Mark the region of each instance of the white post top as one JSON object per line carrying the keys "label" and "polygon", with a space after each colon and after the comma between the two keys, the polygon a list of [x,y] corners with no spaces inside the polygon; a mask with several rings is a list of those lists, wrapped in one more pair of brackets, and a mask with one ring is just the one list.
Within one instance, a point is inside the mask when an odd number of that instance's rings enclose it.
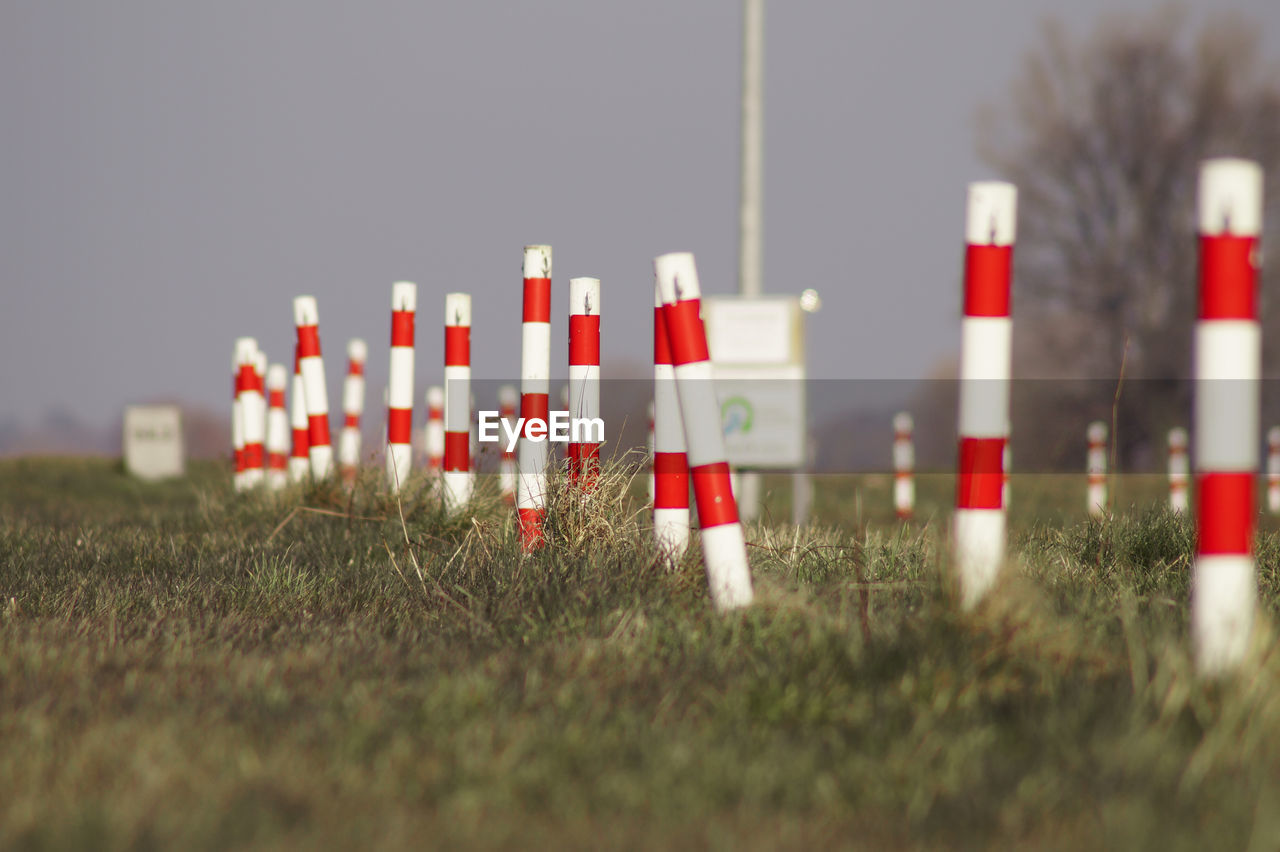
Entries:
{"label": "white post top", "polygon": [[1268,432],[1268,443],[1270,447],[1274,449],[1280,446],[1280,426],[1272,426]]}
{"label": "white post top", "polygon": [[316,298],[312,296],[297,296],[293,302],[295,321],[296,326],[318,326],[318,310]]}
{"label": "white post top", "polygon": [[253,359],[253,365],[255,370],[259,376],[264,376],[267,369],[268,360],[265,353],[260,350],[256,350]]}
{"label": "white post top", "polygon": [[548,245],[526,245],[524,249],[523,278],[552,278],[552,248]]}
{"label": "white post top", "polygon": [[895,432],[902,433],[910,433],[913,429],[913,418],[911,414],[907,412],[899,412],[894,416],[893,425]]}
{"label": "white post top", "polygon": [[402,281],[393,283],[392,296],[392,311],[416,311],[417,287],[415,283]]}
{"label": "white post top", "polygon": [[675,252],[658,256],[654,261],[656,277],[662,302],[668,304],[700,298],[700,288],[693,254],[689,252]]}
{"label": "white post top", "polygon": [[970,245],[985,245],[1010,246],[1014,244],[1016,233],[1016,207],[1017,189],[1012,183],[998,181],[984,181],[969,183],[966,225],[966,242]]}
{"label": "white post top", "polygon": [[367,347],[366,343],[363,339],[355,338],[348,342],[347,352],[349,360],[359,363],[364,363],[367,359]]}
{"label": "white post top", "polygon": [[267,374],[266,381],[268,389],[273,391],[277,390],[282,391],[286,388],[288,375],[285,367],[281,364],[271,364],[268,369]]}
{"label": "white post top", "polygon": [[1094,421],[1089,424],[1087,428],[1087,437],[1089,442],[1094,443],[1104,443],[1107,439],[1108,429],[1107,424],[1101,421]]}
{"label": "white post top", "polygon": [[1249,160],[1232,158],[1217,158],[1203,161],[1200,168],[1198,192],[1198,224],[1200,234],[1208,236],[1260,236],[1263,205],[1263,173],[1260,164]]}
{"label": "white post top", "polygon": [[570,279],[570,315],[599,315],[600,285],[599,279],[583,277]]}
{"label": "white post top", "polygon": [[256,339],[251,337],[241,337],[236,339],[234,350],[233,367],[238,368],[243,365],[253,365],[257,346]]}
{"label": "white post top", "polygon": [[446,326],[469,327],[471,323],[471,295],[466,293],[448,293],[445,300],[445,312]]}
{"label": "white post top", "polygon": [[443,389],[438,386],[432,386],[427,389],[426,396],[427,405],[432,408],[438,408],[444,405],[444,396]]}
{"label": "white post top", "polygon": [[1168,443],[1170,448],[1181,449],[1185,449],[1188,442],[1188,434],[1186,429],[1182,427],[1175,427],[1169,430],[1168,437]]}
{"label": "white post top", "polygon": [[498,398],[500,406],[514,406],[518,404],[519,398],[519,394],[515,386],[509,385],[503,385],[498,388]]}

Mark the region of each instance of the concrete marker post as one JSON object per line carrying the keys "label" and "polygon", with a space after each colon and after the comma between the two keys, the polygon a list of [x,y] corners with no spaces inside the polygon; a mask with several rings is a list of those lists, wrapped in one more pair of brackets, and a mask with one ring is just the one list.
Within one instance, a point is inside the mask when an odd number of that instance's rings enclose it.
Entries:
{"label": "concrete marker post", "polygon": [[[517,486],[517,457],[514,449],[508,449],[508,442],[503,440],[499,467],[499,484],[501,497],[506,504],[514,506]],[[501,420],[507,424],[502,434],[514,433],[520,396],[516,387],[512,385],[501,385],[498,390],[499,412]]]}
{"label": "concrete marker post", "polygon": [[303,381],[308,423],[308,450],[312,479],[317,483],[331,476],[333,465],[333,450],[331,445],[327,389],[318,328],[318,309],[316,299],[311,296],[299,296],[294,299],[294,312],[298,343],[299,364]]}
{"label": "concrete marker post", "polygon": [[1254,513],[1260,415],[1261,331],[1258,319],[1258,241],[1262,232],[1263,176],[1259,165],[1248,160],[1210,159],[1201,164],[1198,191],[1199,248],[1199,306],[1195,337],[1195,396],[1193,429],[1198,541],[1191,582],[1191,630],[1197,669],[1205,676],[1223,675],[1241,664],[1247,650],[1256,608],[1257,582],[1253,551]]}
{"label": "concrete marker post", "polygon": [[1269,514],[1280,514],[1280,426],[1273,426],[1268,432],[1267,485],[1267,500]]}
{"label": "concrete marker post", "polygon": [[523,276],[521,412],[524,422],[518,448],[517,517],[521,544],[526,552],[540,547],[543,541],[543,523],[545,514],[549,444],[545,434],[535,441],[530,427],[534,420],[547,424],[549,413],[552,249],[545,245],[531,245],[524,248]]}
{"label": "concrete marker post", "polygon": [[[599,420],[600,413],[600,280],[593,278],[571,278],[570,284],[568,412],[572,423],[577,420]],[[567,450],[570,480],[585,490],[591,489],[598,478],[600,470],[600,443],[591,439],[591,435],[571,434]]]}
{"label": "concrete marker post", "polygon": [[1016,187],[1005,182],[978,182],[969,185],[966,234],[965,284],[960,379],[957,497],[953,528],[954,560],[962,608],[971,610],[987,594],[997,577],[1005,557],[1006,535],[1004,464],[1008,434],[1011,351],[1010,285],[1016,224]]}
{"label": "concrete marker post", "polygon": [[698,515],[702,547],[712,601],[717,610],[724,611],[751,605],[754,597],[744,535],[731,486],[720,414],[705,331],[700,314],[700,288],[693,254],[682,252],[662,255],[655,259],[655,269],[663,303],[662,313],[670,345],[689,464]]}
{"label": "concrete marker post", "polygon": [[471,334],[471,296],[464,293],[450,293],[445,296],[444,407],[444,424],[443,495],[446,512],[456,515],[470,500],[473,492],[474,476],[471,465]]}
{"label": "concrete marker post", "polygon": [[1189,511],[1190,466],[1188,455],[1188,435],[1185,428],[1175,427],[1168,431],[1168,478],[1170,493],[1169,504],[1172,511],[1176,513],[1185,513]]}
{"label": "concrete marker post", "polygon": [[898,412],[893,419],[894,435],[893,451],[894,475],[894,505],[897,518],[901,520],[912,519],[915,504],[913,418],[909,412]]}
{"label": "concrete marker post", "polygon": [[653,518],[655,542],[660,552],[670,564],[682,557],[687,548],[690,536],[690,484],[683,423],[676,385],[675,370],[663,310],[661,288],[655,283],[653,428],[652,442]]}
{"label": "concrete marker post", "polygon": [[1108,504],[1107,473],[1107,442],[1108,432],[1107,423],[1100,421],[1093,421],[1087,428],[1087,439],[1088,445],[1086,462],[1087,482],[1086,509],[1091,518],[1101,518],[1105,516]]}
{"label": "concrete marker post", "polygon": [[412,471],[412,420],[414,385],[415,322],[417,286],[410,282],[395,282],[392,288],[392,303],[390,369],[388,383],[386,471],[388,486],[392,494],[398,494],[407,482]]}
{"label": "concrete marker post", "polygon": [[281,364],[271,364],[267,371],[268,410],[266,436],[267,466],[266,481],[269,489],[275,491],[285,488],[288,483],[288,463],[290,447],[290,432],[289,419],[285,406],[285,391],[288,380],[286,368]]}
{"label": "concrete marker post", "polygon": [[349,485],[354,483],[359,468],[362,435],[361,422],[365,399],[365,368],[367,357],[367,346],[364,340],[356,338],[349,341],[347,346],[348,368],[343,387],[343,408],[344,422],[339,437],[338,462],[340,475],[343,481]]}

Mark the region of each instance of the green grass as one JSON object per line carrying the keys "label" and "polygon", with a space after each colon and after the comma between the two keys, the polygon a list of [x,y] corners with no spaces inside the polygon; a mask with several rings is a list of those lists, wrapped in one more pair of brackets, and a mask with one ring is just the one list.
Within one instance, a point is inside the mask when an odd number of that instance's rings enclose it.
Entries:
{"label": "green grass", "polygon": [[[1273,849],[1280,833],[1280,658],[1273,652],[1280,544],[1269,525],[1259,537],[1262,618],[1259,649],[1240,678],[1212,685],[1194,678],[1187,646],[1186,603],[1192,532],[1186,519],[1154,509],[1159,482],[1120,483],[1133,506],[1104,523],[1083,520],[1080,478],[1014,480],[1014,497],[1041,509],[1013,510],[1011,565],[990,604],[967,616],[953,606],[946,571],[947,478],[922,482],[919,520],[903,526],[889,518],[887,477],[819,481],[817,527],[756,524],[747,531],[759,603],[742,613],[715,615],[696,552],[672,571],[654,558],[634,484],[613,478],[589,504],[558,494],[544,551],[522,558],[508,516],[486,485],[474,516],[450,521],[415,480],[401,508],[380,493],[375,471],[349,496],[334,488],[236,499],[221,465],[196,466],[188,480],[152,486],[131,482],[105,461],[26,460],[0,463],[0,846],[12,848],[220,848],[527,847]],[[767,515],[785,518],[784,484],[772,479]]]}

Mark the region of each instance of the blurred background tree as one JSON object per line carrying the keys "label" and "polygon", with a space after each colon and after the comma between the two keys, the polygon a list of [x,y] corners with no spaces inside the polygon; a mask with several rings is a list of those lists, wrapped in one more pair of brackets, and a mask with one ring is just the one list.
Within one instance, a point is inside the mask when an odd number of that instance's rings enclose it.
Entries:
{"label": "blurred background tree", "polygon": [[[1255,27],[1238,17],[1210,16],[1194,29],[1179,11],[1167,9],[1143,16],[1106,18],[1089,38],[1075,38],[1054,21],[1045,25],[1039,45],[1027,56],[1004,104],[981,110],[978,152],[998,175],[1019,185],[1019,229],[1015,263],[1015,389],[1012,433],[1017,466],[1077,470],[1084,464],[1086,422],[1109,418],[1123,359],[1125,381],[1118,405],[1117,449],[1125,469],[1159,468],[1168,427],[1189,422],[1191,349],[1196,290],[1195,192],[1199,161],[1210,156],[1240,156],[1260,161],[1266,174],[1266,245],[1273,245],[1280,221],[1280,75],[1261,61]],[[1280,300],[1263,297],[1264,325],[1272,340],[1280,329]],[[1265,347],[1266,376],[1280,363],[1280,346]],[[1278,406],[1264,394],[1264,410],[1274,414]],[[1035,442],[1019,441],[1019,435],[1036,435]]]}

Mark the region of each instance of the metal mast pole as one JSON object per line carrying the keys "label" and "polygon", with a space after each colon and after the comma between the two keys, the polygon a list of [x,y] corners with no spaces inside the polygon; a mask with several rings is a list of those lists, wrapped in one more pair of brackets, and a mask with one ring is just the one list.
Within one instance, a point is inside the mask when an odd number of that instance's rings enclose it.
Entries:
{"label": "metal mast pole", "polygon": [[743,0],[743,47],[741,123],[740,234],[739,289],[742,296],[757,296],[761,294],[762,250],[763,132],[763,61],[764,39],[764,0]]}

